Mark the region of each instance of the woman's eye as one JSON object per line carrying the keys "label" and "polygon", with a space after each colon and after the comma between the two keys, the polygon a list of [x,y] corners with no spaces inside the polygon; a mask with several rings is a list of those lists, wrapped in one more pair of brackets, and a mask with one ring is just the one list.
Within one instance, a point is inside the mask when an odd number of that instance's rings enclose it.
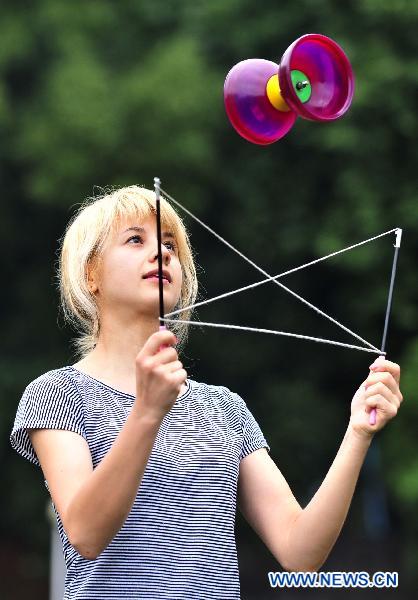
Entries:
{"label": "woman's eye", "polygon": [[170,251],[174,252],[176,251],[176,247],[175,243],[171,241],[167,241],[166,243],[165,241],[165,245]]}
{"label": "woman's eye", "polygon": [[132,236],[126,241],[129,242],[132,240],[139,240],[140,244],[141,243],[143,242],[142,238],[138,235],[133,235],[135,236]]}
{"label": "woman's eye", "polygon": [[[133,242],[136,246],[137,243],[142,244],[144,243],[143,240],[140,235],[135,235],[128,238],[127,243]],[[163,244],[168,248],[169,251],[174,252],[176,251],[176,247],[175,243],[171,241],[168,241]],[[132,241],[135,240],[135,242]]]}

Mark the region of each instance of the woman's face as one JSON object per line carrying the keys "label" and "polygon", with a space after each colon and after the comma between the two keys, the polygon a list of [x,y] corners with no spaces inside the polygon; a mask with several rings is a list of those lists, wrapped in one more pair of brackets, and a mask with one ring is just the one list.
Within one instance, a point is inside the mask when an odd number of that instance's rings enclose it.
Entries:
{"label": "woman's face", "polygon": [[[116,311],[132,319],[140,315],[157,318],[159,314],[159,289],[157,247],[158,249],[155,218],[151,216],[140,223],[123,221],[118,227],[116,232],[106,243],[97,271],[90,275],[89,279],[98,302],[100,311]],[[173,234],[163,227],[162,234],[163,281],[164,307],[166,313],[172,311],[179,299],[182,285],[182,271],[178,256],[178,250]]]}

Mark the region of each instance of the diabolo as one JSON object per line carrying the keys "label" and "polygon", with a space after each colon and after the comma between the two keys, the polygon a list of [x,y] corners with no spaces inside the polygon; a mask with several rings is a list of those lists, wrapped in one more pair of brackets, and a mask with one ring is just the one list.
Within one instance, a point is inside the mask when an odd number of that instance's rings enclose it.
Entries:
{"label": "diabolo", "polygon": [[271,144],[286,135],[293,125],[297,117],[320,122],[335,120],[342,116],[350,107],[354,91],[354,75],[349,61],[343,50],[335,41],[321,34],[306,34],[292,43],[284,53],[279,64],[265,59],[249,59],[239,62],[229,72],[224,83],[224,101],[227,114],[232,125],[241,136],[253,143],[263,145]]}

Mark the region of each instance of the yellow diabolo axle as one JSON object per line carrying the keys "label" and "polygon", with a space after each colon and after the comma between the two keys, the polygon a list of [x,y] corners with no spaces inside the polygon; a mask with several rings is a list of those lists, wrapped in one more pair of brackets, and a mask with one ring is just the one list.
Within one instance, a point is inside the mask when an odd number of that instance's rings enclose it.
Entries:
{"label": "yellow diabolo axle", "polygon": [[284,112],[289,112],[290,108],[289,107],[283,98],[281,93],[278,75],[276,74],[269,78],[266,86],[266,90],[267,96],[271,104],[278,110]]}

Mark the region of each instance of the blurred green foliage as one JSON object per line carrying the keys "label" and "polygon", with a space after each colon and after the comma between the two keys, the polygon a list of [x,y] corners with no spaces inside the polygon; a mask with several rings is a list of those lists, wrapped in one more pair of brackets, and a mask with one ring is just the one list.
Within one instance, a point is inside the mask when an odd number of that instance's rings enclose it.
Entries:
{"label": "blurred green foliage", "polygon": [[[404,228],[388,343],[389,357],[402,365],[405,402],[398,417],[375,440],[382,448],[380,471],[403,550],[401,572],[413,582],[418,558],[418,477],[416,384],[418,364],[417,241],[418,226],[416,161],[418,57],[417,48],[418,4],[407,0],[348,0],[343,6],[329,0],[304,0],[297,3],[245,0],[149,0],[121,2],[73,0],[3,1],[0,8],[0,109],[2,212],[0,235],[3,275],[0,375],[3,415],[0,422],[3,483],[1,532],[3,540],[19,540],[28,550],[48,547],[42,520],[46,495],[38,472],[10,450],[8,440],[16,407],[25,384],[43,372],[73,362],[69,344],[72,334],[57,319],[58,298],[53,283],[58,241],[75,206],[101,186],[139,183],[151,187],[154,175],[162,177],[163,187],[263,267],[276,273],[397,226]],[[324,475],[346,427],[352,393],[366,376],[371,355],[285,339],[194,329],[184,358],[191,377],[229,386],[245,397],[272,447],[272,455],[301,501],[308,501],[314,487]],[[277,61],[293,39],[308,32],[320,32],[337,40],[349,55],[357,79],[353,106],[342,120],[325,125],[299,120],[286,138],[270,147],[259,147],[242,140],[228,123],[223,106],[222,87],[227,72],[236,62],[255,56]],[[286,278],[285,283],[374,343],[380,344],[393,249],[388,237]],[[269,284],[198,312],[199,319],[275,328],[343,340],[351,340]],[[259,275],[186,218],[200,267],[203,298],[261,279]]]}

